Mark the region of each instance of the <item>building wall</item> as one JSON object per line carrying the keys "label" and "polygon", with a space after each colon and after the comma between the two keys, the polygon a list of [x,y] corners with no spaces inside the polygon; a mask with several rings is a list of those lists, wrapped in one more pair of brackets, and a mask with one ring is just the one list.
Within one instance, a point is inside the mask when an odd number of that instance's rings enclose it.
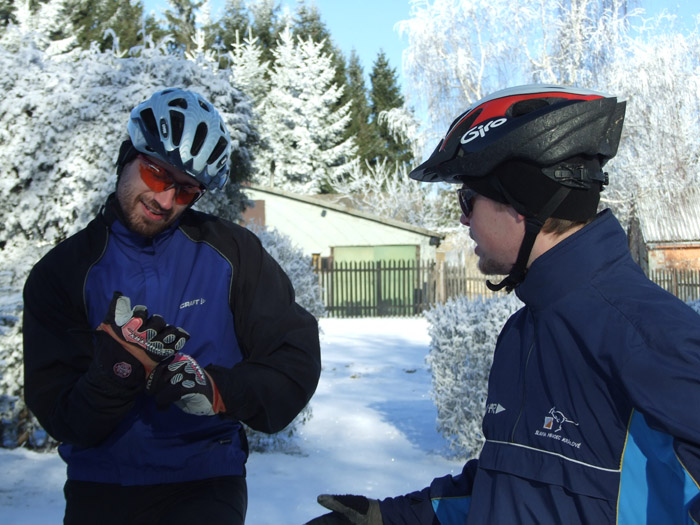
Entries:
{"label": "building wall", "polygon": [[295,200],[287,197],[250,188],[244,188],[246,195],[253,201],[264,200],[265,212],[265,225],[272,227],[290,237],[297,246],[309,255],[318,254],[322,257],[331,257],[331,247],[342,246],[411,245],[418,246],[421,259],[435,258],[435,246],[430,245],[431,236],[334,209],[325,205]]}
{"label": "building wall", "polygon": [[668,246],[656,246],[648,248],[648,262],[650,270],[667,269],[700,269],[700,245],[680,246],[666,245]]}

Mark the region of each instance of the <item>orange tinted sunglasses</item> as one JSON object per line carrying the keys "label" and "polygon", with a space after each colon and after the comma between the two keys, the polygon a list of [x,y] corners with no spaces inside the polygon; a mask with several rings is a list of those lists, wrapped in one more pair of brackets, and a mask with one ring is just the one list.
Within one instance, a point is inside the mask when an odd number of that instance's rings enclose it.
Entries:
{"label": "orange tinted sunglasses", "polygon": [[137,155],[139,162],[139,171],[141,178],[148,187],[155,192],[163,192],[175,187],[175,203],[182,205],[186,205],[193,204],[204,194],[205,190],[202,186],[178,183],[174,178],[166,169],[153,163],[145,155]]}

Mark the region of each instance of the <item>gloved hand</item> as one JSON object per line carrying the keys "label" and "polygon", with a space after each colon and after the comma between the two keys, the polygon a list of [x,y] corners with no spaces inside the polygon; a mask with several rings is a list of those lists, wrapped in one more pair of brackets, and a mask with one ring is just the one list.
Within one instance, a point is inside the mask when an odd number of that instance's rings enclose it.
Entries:
{"label": "gloved hand", "polygon": [[177,353],[170,361],[164,362],[155,367],[148,377],[146,387],[147,391],[153,395],[159,408],[164,408],[173,403],[186,413],[196,415],[214,415],[221,412],[225,412],[225,406],[217,387],[210,375],[189,355]]}
{"label": "gloved hand", "polygon": [[307,525],[345,525],[349,524],[360,525],[384,525],[378,500],[373,499],[369,499],[363,496],[349,495],[324,495],[318,495],[317,502],[334,512],[315,518],[307,523]]}
{"label": "gloved hand", "polygon": [[172,357],[177,352],[182,349],[190,336],[184,329],[167,324],[162,316],[156,314],[149,317],[147,308],[142,305],[137,305],[132,308],[130,299],[119,292],[114,292],[107,314],[97,329],[105,331],[121,344],[126,350],[137,358],[145,366],[147,376],[158,363]]}
{"label": "gloved hand", "polygon": [[138,359],[128,352],[106,332],[101,331],[95,333],[95,343],[93,359],[88,370],[88,380],[102,391],[117,391],[121,393],[129,391],[135,394],[144,390],[146,374],[143,366]]}

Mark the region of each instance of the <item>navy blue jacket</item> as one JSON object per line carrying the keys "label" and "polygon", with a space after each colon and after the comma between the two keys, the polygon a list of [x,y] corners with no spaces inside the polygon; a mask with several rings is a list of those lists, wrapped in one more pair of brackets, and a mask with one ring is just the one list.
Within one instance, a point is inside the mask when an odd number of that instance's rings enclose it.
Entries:
{"label": "navy blue jacket", "polygon": [[[285,427],[304,407],[315,390],[321,370],[317,321],[294,301],[294,291],[286,275],[250,231],[206,214],[187,210],[174,226],[150,240],[126,229],[113,195],[102,212],[83,230],[55,247],[33,269],[25,286],[24,334],[25,400],[46,430],[61,443],[59,450],[68,465],[68,479],[136,485],[185,481],[227,475],[243,475],[248,451],[241,421],[258,431],[275,432]],[[146,307],[151,314],[161,314],[168,323],[186,329],[192,336],[183,349],[205,367],[218,386],[227,409],[225,416],[191,416],[172,406],[166,411],[157,410],[153,399],[144,392],[145,374],[128,384],[119,384],[93,360],[98,335],[93,331],[103,319],[115,289]]]}
{"label": "navy blue jacket", "polygon": [[526,305],[510,318],[499,337],[490,374],[483,428],[486,441],[478,459],[468,462],[461,476],[438,478],[427,489],[407,497],[382,501],[385,523],[552,524],[687,524],[700,521],[700,437],[700,317],[688,306],[647,279],[630,257],[625,233],[608,210],[590,224],[536,259],[516,293]]}

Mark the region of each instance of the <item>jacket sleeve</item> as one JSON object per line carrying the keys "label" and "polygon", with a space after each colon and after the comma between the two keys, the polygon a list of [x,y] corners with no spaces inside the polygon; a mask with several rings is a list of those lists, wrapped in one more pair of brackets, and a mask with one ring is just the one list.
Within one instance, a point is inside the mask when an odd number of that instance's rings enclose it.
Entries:
{"label": "jacket sleeve", "polygon": [[477,467],[477,460],[470,460],[465,465],[461,473],[455,476],[449,475],[434,479],[429,487],[403,496],[385,499],[380,502],[383,524],[388,525],[411,523],[423,525],[445,525],[466,523],[470,504],[472,487]]}
{"label": "jacket sleeve", "polygon": [[[24,355],[24,394],[27,405],[47,432],[57,440],[80,446],[93,446],[108,436],[133,406],[137,396],[144,388],[145,372],[134,359],[106,334],[93,332],[88,324],[81,298],[82,287],[60,270],[69,261],[56,257],[55,250],[36,265],[25,283],[23,325]],[[131,374],[127,377],[116,376],[107,364],[111,361],[131,364]],[[103,359],[94,359],[96,353]]]}
{"label": "jacket sleeve", "polygon": [[264,249],[257,238],[245,230],[240,241],[238,260],[234,262],[234,284],[232,294],[234,321],[239,342],[245,358],[231,369],[209,364],[206,369],[214,379],[226,406],[228,416],[241,420],[255,430],[271,433],[278,432],[290,423],[309,401],[315,390],[319,379],[321,367],[318,325],[315,318],[295,302],[294,290],[287,276],[274,259]]}
{"label": "jacket sleeve", "polygon": [[[655,497],[669,501],[677,497],[696,523],[700,522],[700,415],[695,407],[700,406],[700,317],[688,307],[676,299],[667,299],[665,295],[653,298],[658,306],[654,322],[633,331],[637,335],[626,342],[626,360],[619,373],[618,380],[624,387],[635,410],[643,415],[642,419],[634,418],[629,431],[632,438],[648,459],[647,472],[656,472],[654,488],[660,492]],[[658,471],[652,471],[652,465],[665,465]]]}

